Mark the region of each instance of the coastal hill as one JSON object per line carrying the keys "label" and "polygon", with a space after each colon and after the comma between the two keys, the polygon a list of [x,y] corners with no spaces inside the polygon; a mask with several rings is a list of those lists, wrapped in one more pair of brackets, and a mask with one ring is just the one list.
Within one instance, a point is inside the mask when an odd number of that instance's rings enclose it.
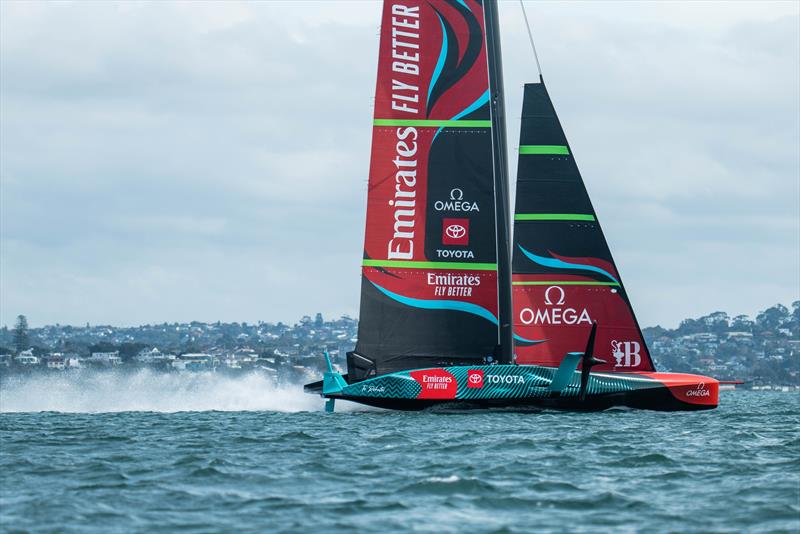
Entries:
{"label": "coastal hill", "polygon": [[[166,323],[133,327],[118,327],[103,325],[65,326],[56,324],[38,328],[28,328],[26,317],[18,316],[16,326],[0,328],[0,374],[12,374],[22,372],[64,372],[73,369],[98,368],[134,369],[144,367],[168,371],[214,370],[233,373],[256,371],[267,373],[279,380],[302,380],[318,376],[322,369],[321,353],[327,350],[338,365],[343,366],[345,353],[353,348],[356,340],[357,321],[347,316],[325,321],[319,312],[315,317],[305,316],[293,325],[261,322],[255,323]],[[658,326],[645,328],[643,332],[659,370],[702,374],[725,380],[743,380],[750,386],[799,386],[800,380],[800,301],[795,301],[790,309],[780,304],[768,308],[753,318],[743,315],[732,317],[723,312],[715,312],[702,317],[683,320],[675,330]]]}
{"label": "coastal hill", "polygon": [[743,380],[752,385],[800,385],[800,301],[794,301],[790,310],[780,303],[761,312],[753,319],[745,315],[731,317],[723,312],[716,312],[694,319],[684,319],[676,329],[666,329],[659,326],[644,328],[643,333],[654,358],[657,369],[666,371],[698,373],[724,380]]}

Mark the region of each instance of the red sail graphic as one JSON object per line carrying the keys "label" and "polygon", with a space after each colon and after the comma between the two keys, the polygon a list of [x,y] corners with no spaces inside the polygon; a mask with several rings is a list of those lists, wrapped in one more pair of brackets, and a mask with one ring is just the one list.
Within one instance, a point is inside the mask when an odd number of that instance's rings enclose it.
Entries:
{"label": "red sail graphic", "polygon": [[381,33],[367,211],[358,354],[375,362],[377,374],[418,366],[425,358],[440,363],[475,360],[490,354],[497,342],[497,285],[492,152],[484,16],[481,3],[475,0],[387,0],[384,4]]}
{"label": "red sail graphic", "polygon": [[[518,363],[558,366],[567,352],[581,352],[585,349],[593,320],[598,323],[593,355],[608,362],[592,369],[596,370],[652,370],[648,352],[634,321],[630,308],[617,287],[584,285],[592,281],[572,276],[562,276],[560,281],[576,285],[559,285],[547,275],[515,275],[513,288],[515,331],[520,337],[545,341],[528,347],[522,343],[517,346]],[[530,283],[536,285],[520,285]]]}

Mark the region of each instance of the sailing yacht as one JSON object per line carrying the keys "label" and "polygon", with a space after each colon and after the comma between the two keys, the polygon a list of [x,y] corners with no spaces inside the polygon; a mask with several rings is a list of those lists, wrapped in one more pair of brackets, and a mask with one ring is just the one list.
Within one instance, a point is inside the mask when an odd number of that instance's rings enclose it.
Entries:
{"label": "sailing yacht", "polygon": [[326,353],[328,370],[322,380],[305,386],[306,391],[325,397],[330,412],[337,398],[390,409],[418,410],[440,405],[462,408],[525,407],[596,411],[614,406],[670,411],[716,408],[719,382],[706,376],[656,372],[645,341],[568,142],[542,78],[524,87],[515,210],[510,211],[501,56],[496,0],[385,0],[383,6],[363,257],[359,330],[355,350],[347,354],[347,374],[336,373]]}

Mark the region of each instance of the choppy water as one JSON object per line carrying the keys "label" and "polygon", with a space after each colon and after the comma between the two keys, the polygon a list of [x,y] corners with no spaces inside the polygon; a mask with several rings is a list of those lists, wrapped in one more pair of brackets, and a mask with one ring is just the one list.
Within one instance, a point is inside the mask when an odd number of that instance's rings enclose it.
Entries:
{"label": "choppy water", "polygon": [[[331,415],[299,410],[322,409],[321,401],[294,389],[276,390],[257,377],[238,379],[141,376],[91,379],[79,385],[55,379],[39,379],[0,388],[0,531],[75,532],[145,532],[179,530],[194,532],[283,532],[334,531],[387,532],[414,530],[423,532],[704,531],[797,532],[800,528],[800,420],[796,393],[724,392],[717,411],[692,413],[613,411],[590,414],[505,412],[456,414],[348,411]],[[24,411],[59,408],[73,413],[29,413]],[[260,411],[178,411],[215,409]]]}

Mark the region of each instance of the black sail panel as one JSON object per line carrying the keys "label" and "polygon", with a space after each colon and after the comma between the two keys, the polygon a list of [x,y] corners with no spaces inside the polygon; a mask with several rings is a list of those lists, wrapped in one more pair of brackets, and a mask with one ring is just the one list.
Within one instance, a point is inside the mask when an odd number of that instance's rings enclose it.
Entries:
{"label": "black sail panel", "polygon": [[525,85],[520,141],[514,226],[513,275],[514,325],[516,337],[531,342],[518,342],[516,351],[518,363],[557,366],[566,353],[584,351],[593,321],[598,323],[594,354],[607,362],[593,370],[653,371],[653,364],[628,297],[565,135],[545,86],[542,82]]}

